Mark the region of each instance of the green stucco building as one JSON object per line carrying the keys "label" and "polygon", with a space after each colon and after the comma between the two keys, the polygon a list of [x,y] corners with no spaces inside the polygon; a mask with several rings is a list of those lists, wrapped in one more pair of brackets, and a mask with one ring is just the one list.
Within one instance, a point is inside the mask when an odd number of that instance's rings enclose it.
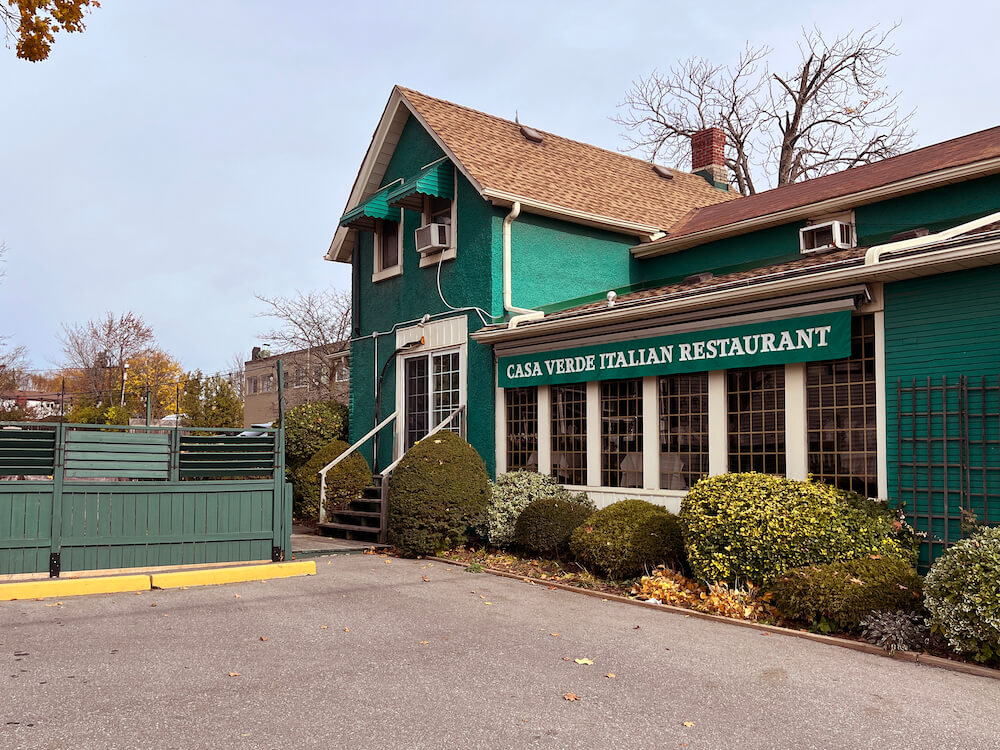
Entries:
{"label": "green stucco building", "polygon": [[1000,127],[878,162],[743,198],[726,188],[723,133],[714,127],[692,137],[692,172],[664,168],[396,87],[375,132],[326,258],[352,265],[354,310],[351,356],[351,439],[389,421],[362,449],[383,470],[445,418],[465,433],[493,473],[530,467],[588,492],[600,506],[624,497],[641,497],[676,509],[688,486],[705,474],[753,470],[826,481],[903,505],[917,526],[932,533],[925,560],[959,537],[963,509],[992,524],[1000,518]]}

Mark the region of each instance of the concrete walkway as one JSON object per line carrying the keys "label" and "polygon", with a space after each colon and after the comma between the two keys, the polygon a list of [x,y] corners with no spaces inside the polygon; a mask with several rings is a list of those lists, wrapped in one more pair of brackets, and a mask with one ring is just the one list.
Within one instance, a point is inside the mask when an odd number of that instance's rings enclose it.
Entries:
{"label": "concrete walkway", "polygon": [[440,564],[361,555],[317,558],[318,576],[205,588],[75,598],[62,602],[0,602],[0,743],[1,747],[494,748],[870,748],[994,750],[1000,746],[1000,682],[712,622],[590,598]]}

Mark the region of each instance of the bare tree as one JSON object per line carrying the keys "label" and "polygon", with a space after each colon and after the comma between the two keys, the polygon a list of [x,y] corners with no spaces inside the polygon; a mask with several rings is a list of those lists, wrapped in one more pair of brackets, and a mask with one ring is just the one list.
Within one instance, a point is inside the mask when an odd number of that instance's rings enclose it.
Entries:
{"label": "bare tree", "polygon": [[236,352],[232,356],[230,360],[229,370],[225,376],[228,383],[235,389],[240,401],[244,401],[246,395],[245,390],[245,358],[244,354],[240,352]]}
{"label": "bare tree", "polygon": [[[328,360],[329,356],[348,347],[352,325],[352,309],[350,293],[332,288],[324,291],[297,292],[293,297],[268,297],[258,294],[256,298],[268,306],[258,317],[270,318],[279,322],[279,327],[261,334],[262,338],[272,345],[277,354],[301,350],[312,350],[301,370],[307,382],[309,391],[324,393],[328,397],[332,396],[334,379],[333,364]],[[318,353],[322,363],[317,366],[313,355]]]}
{"label": "bare tree", "polygon": [[[13,347],[8,346],[6,342],[10,336],[0,335],[0,391],[16,390],[20,385],[27,363],[27,355],[26,350],[23,346]],[[6,274],[3,264],[7,249],[5,243],[0,243],[0,281]]]}
{"label": "bare tree", "polygon": [[124,387],[125,370],[128,360],[149,350],[154,342],[153,331],[141,317],[131,312],[117,316],[107,311],[103,317],[76,325],[63,324],[63,332],[60,338],[65,358],[65,366],[79,371],[84,377],[94,399],[99,402],[109,397],[113,388]]}
{"label": "bare tree", "polygon": [[796,68],[788,74],[773,73],[766,64],[771,49],[746,47],[734,65],[713,65],[701,58],[689,58],[663,74],[656,71],[633,83],[620,107],[625,111],[614,119],[625,128],[629,149],[642,152],[650,159],[663,158],[685,168],[692,134],[707,127],[718,126],[727,134],[725,161],[734,185],[744,196],[758,192],[758,184],[783,185],[894,156],[911,145],[914,134],[910,127],[913,112],[901,116],[898,109],[899,93],[891,94],[882,89],[886,61],[897,53],[887,39],[899,24],[882,33],[875,27],[827,40],[818,29],[804,30],[798,46],[802,57]]}

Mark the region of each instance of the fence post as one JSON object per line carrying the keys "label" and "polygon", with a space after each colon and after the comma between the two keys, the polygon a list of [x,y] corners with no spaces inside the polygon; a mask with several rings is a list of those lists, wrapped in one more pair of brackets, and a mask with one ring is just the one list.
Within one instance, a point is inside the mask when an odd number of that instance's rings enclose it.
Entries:
{"label": "fence post", "polygon": [[65,423],[56,423],[55,446],[53,468],[52,503],[51,514],[49,577],[58,577],[61,570],[61,517],[65,459],[66,429]]}
{"label": "fence post", "polygon": [[272,526],[273,531],[272,548],[272,561],[277,562],[284,558],[291,558],[290,542],[285,541],[290,538],[291,522],[285,518],[290,513],[290,497],[286,497],[284,409],[284,383],[283,362],[279,359],[276,364],[278,397],[278,410],[277,429],[273,435],[274,441]]}
{"label": "fence post", "polygon": [[180,480],[179,471],[180,467],[179,465],[180,461],[179,457],[180,451],[180,425],[175,425],[170,434],[168,480],[172,482],[176,482]]}

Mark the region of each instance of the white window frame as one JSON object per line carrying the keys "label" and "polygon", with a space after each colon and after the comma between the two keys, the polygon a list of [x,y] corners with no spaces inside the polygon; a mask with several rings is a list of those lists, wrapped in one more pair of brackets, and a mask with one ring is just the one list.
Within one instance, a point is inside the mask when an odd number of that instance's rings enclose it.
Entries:
{"label": "white window frame", "polygon": [[458,354],[459,380],[459,407],[467,405],[467,366],[465,344],[415,352],[402,356],[397,361],[397,420],[395,456],[402,455],[406,440],[406,417],[407,419],[405,392],[406,385],[405,378],[406,364],[409,360],[424,358],[428,360],[428,431],[438,425],[433,420],[434,401],[433,378],[433,357],[450,354]]}
{"label": "white window frame", "polygon": [[334,382],[347,382],[350,378],[350,370],[349,365],[344,361],[342,360],[334,365]]}
{"label": "white window frame", "polygon": [[373,268],[372,283],[402,275],[403,271],[403,250],[404,216],[403,209],[399,209],[399,218],[397,224],[397,263],[389,267],[382,268],[382,255],[381,251],[383,219],[376,220],[375,229],[373,233]]}

